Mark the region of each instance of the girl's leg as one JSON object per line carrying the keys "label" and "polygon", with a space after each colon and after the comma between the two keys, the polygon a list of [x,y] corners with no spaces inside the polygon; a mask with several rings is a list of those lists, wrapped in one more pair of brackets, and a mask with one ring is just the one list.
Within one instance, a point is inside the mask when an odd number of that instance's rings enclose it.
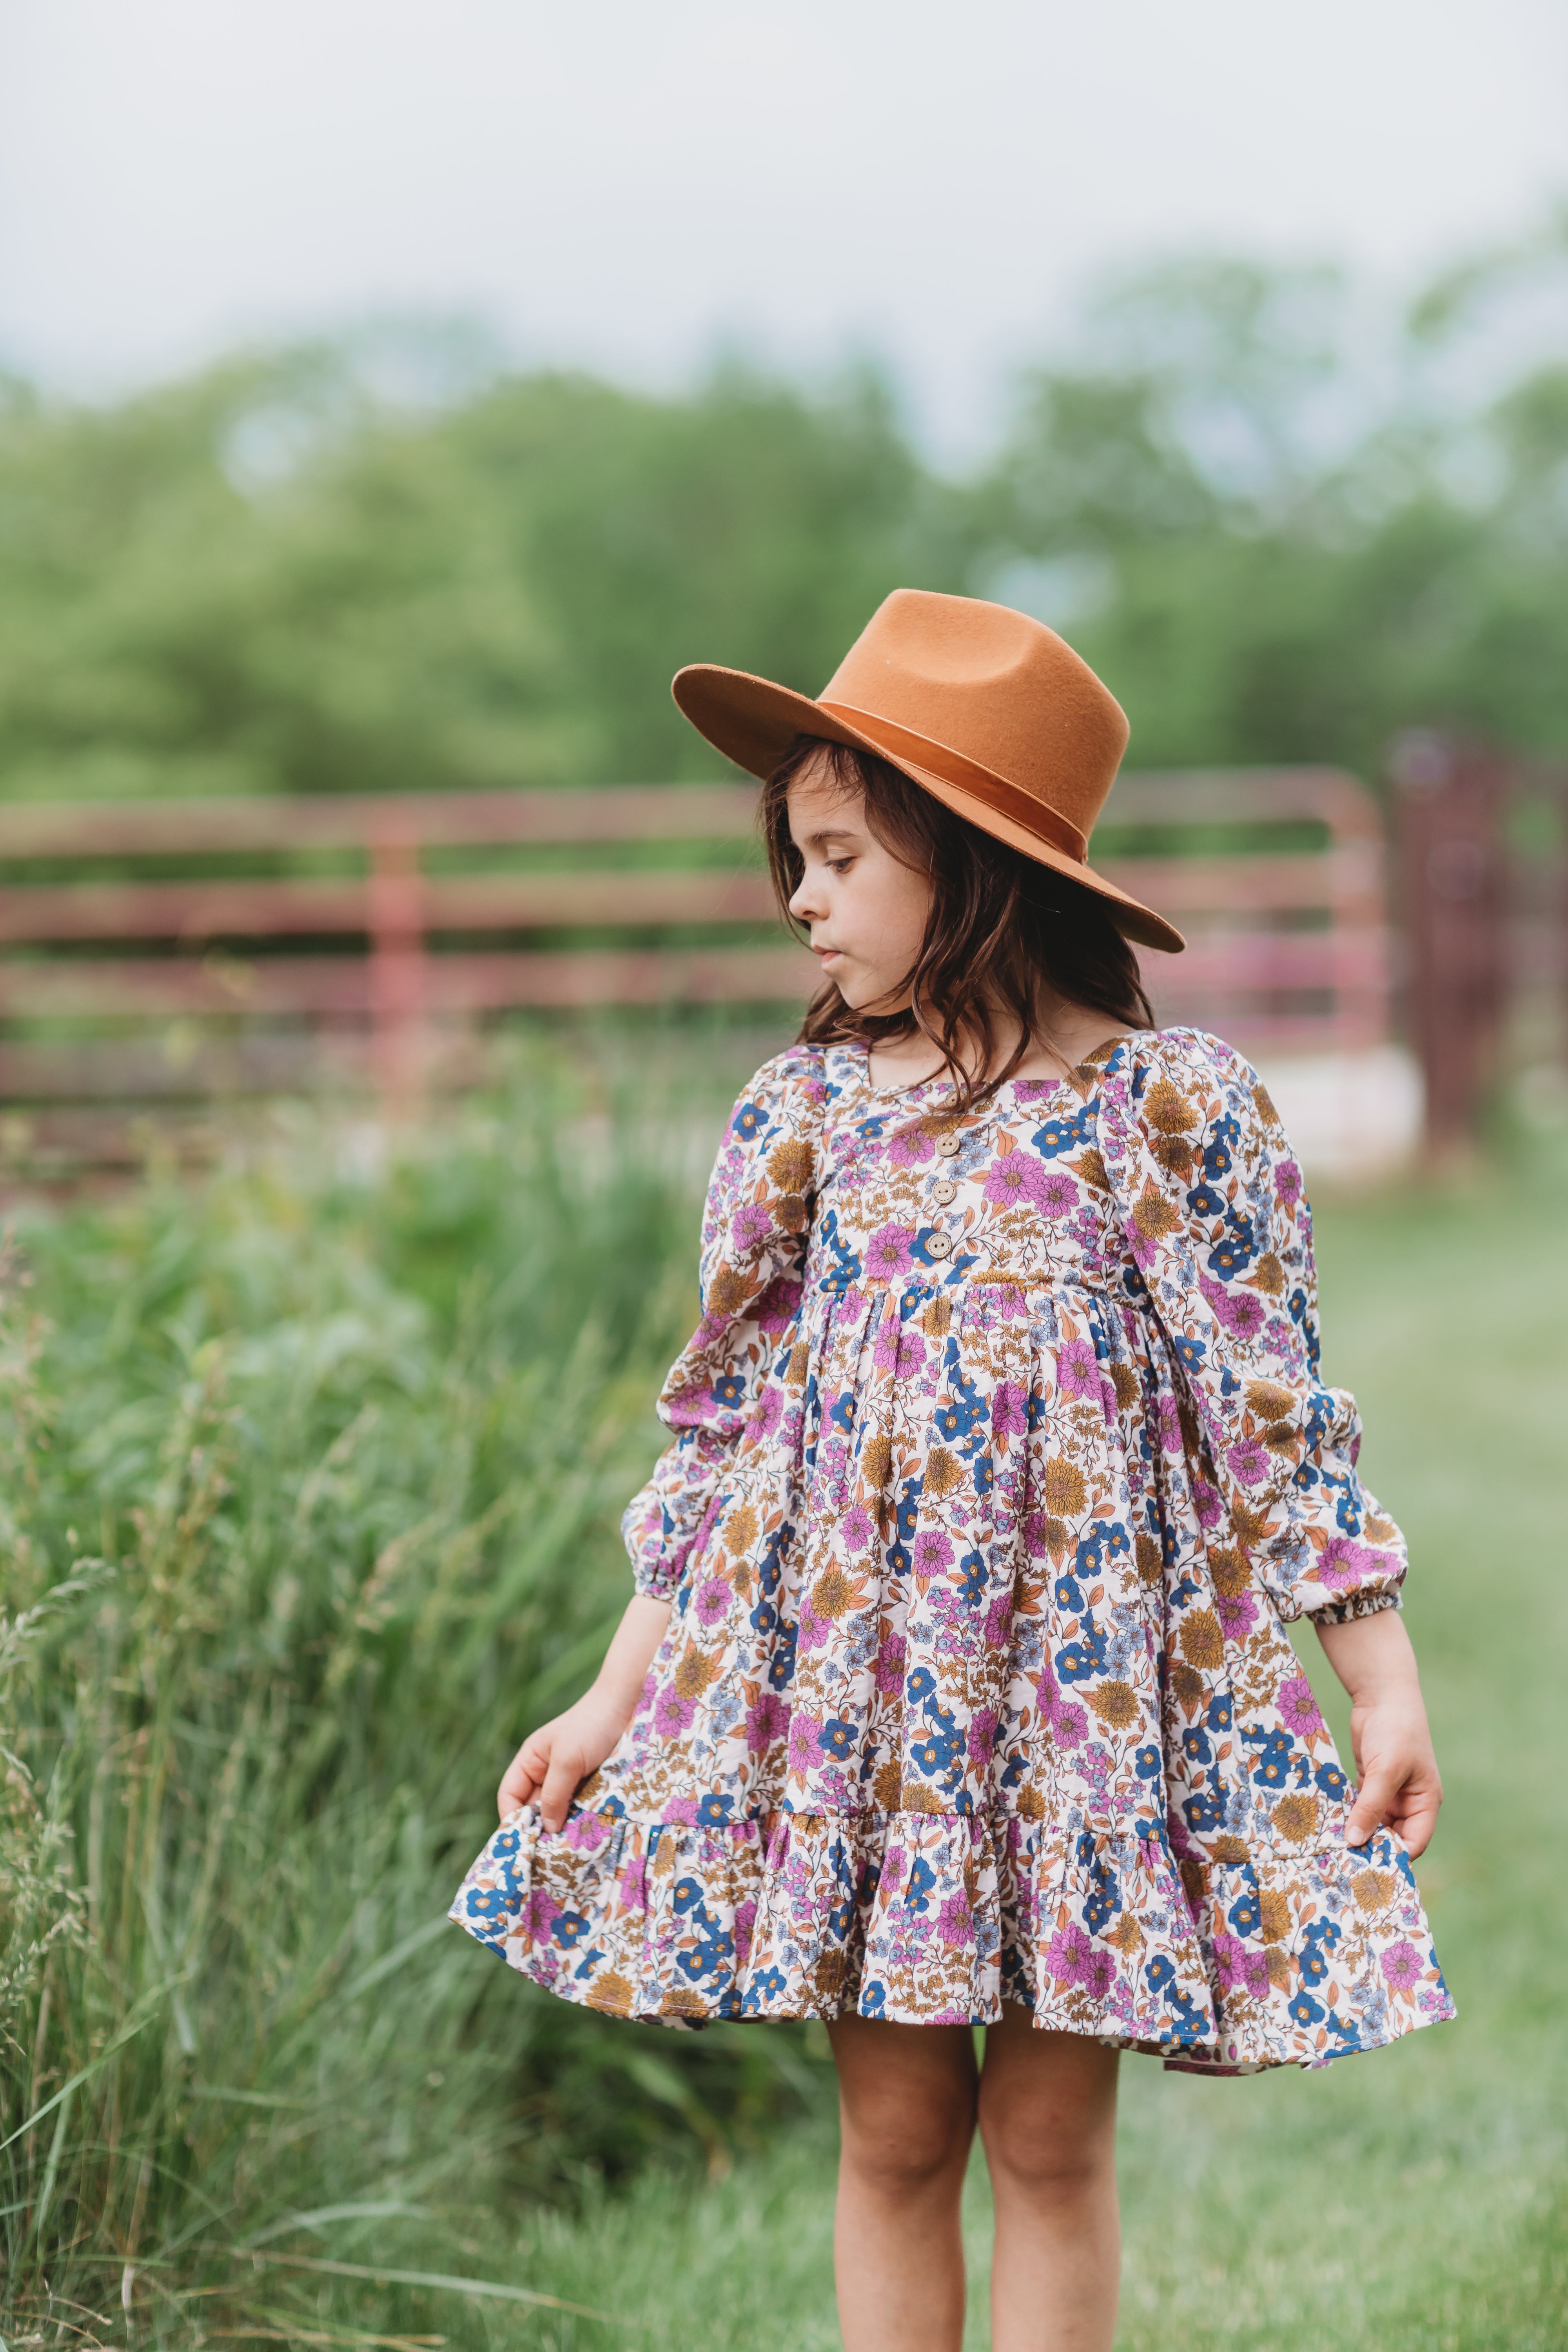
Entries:
{"label": "girl's leg", "polygon": [[840,2080],[841,2153],[836,2221],[836,2273],[844,2352],[960,2352],[964,2317],[964,2274],[960,2223],[960,2200],[975,2125],[977,2069],[968,2026],[921,2026],[876,2021],[850,2015],[827,2026]]}
{"label": "girl's leg", "polygon": [[1118,2053],[1086,2037],[1035,2028],[1027,2010],[1005,2000],[1001,2023],[988,2028],[979,2089],[979,2125],[994,2193],[995,2242],[992,2288],[993,2352],[1110,2352],[1115,2327],[1120,2239],[1113,2146]]}

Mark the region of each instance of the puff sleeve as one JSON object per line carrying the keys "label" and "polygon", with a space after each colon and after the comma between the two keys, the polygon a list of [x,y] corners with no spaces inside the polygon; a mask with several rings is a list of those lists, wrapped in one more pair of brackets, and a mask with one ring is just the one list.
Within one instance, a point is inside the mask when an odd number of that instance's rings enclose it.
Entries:
{"label": "puff sleeve", "polygon": [[664,1384],[656,1410],[675,1436],[647,1483],[627,1507],[621,1524],[638,1593],[662,1601],[672,1596],[721,1496],[726,1477],[759,1402],[767,1370],[798,1318],[824,1098],[819,1055],[798,1049],[764,1065],[735,1106],[721,1145],[707,1196],[702,1226],[700,1323]]}
{"label": "puff sleeve", "polygon": [[1221,1508],[1258,1580],[1283,1617],[1338,1622],[1396,1605],[1407,1561],[1402,1536],[1356,1475],[1362,1426],[1353,1398],[1320,1379],[1317,1292],[1310,1213],[1299,1168],[1266,1087],[1235,1050],[1202,1032],[1173,1030],[1126,1041],[1106,1066],[1101,1144],[1120,1208],[1124,1242],[1168,1342],[1205,1437]]}

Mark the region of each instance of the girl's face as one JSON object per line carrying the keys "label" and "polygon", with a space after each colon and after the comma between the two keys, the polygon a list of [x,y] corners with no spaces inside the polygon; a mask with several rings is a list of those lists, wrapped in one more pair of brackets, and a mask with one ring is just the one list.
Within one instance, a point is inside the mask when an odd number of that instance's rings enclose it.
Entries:
{"label": "girl's face", "polygon": [[843,793],[816,760],[788,786],[787,805],[791,837],[804,862],[804,876],[789,902],[791,914],[810,928],[810,947],[848,1005],[856,1010],[892,1013],[907,1003],[910,991],[902,984],[920,953],[933,894],[928,878],[899,862],[869,831],[859,793]]}

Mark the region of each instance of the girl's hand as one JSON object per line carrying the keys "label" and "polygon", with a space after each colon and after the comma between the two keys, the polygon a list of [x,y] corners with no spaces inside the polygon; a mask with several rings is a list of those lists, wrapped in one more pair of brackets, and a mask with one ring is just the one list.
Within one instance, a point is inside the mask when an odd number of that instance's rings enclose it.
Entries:
{"label": "girl's hand", "polygon": [[575,1789],[611,1752],[631,1719],[653,1659],[668,1627],[670,1604],[638,1595],[628,1603],[592,1688],[570,1708],[527,1737],[500,1784],[497,1807],[502,1820],[520,1805],[537,1799],[543,1825],[553,1833],[563,1826]]}
{"label": "girl's hand", "polygon": [[1352,1741],[1360,1787],[1345,1833],[1349,1846],[1360,1846],[1384,1822],[1400,1833],[1414,1858],[1423,1853],[1433,1833],[1443,1792],[1413,1652],[1398,1612],[1389,1609],[1346,1623],[1318,1628],[1326,1654],[1352,1697]]}
{"label": "girl's hand", "polygon": [[606,1702],[595,1686],[571,1707],[528,1736],[510,1765],[497,1793],[500,1818],[537,1796],[543,1826],[554,1832],[562,1827],[576,1788],[611,1752],[629,1721],[631,1710]]}

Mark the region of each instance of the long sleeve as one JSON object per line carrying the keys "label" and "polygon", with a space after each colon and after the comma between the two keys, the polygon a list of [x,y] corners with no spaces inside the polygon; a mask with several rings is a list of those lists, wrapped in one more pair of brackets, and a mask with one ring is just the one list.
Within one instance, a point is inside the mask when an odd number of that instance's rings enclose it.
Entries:
{"label": "long sleeve", "polygon": [[672,1595],[722,1496],[725,1476],[757,1408],[765,1374],[797,1315],[824,1096],[818,1055],[798,1048],[763,1066],[735,1106],[719,1151],[704,1210],[700,1268],[700,1321],[665,1382],[657,1407],[660,1418],[677,1435],[627,1508],[621,1522],[638,1593],[662,1600]]}
{"label": "long sleeve", "polygon": [[1175,1359],[1200,1426],[1230,1534],[1282,1617],[1340,1621],[1395,1605],[1407,1562],[1402,1536],[1356,1475],[1362,1428],[1353,1397],[1320,1379],[1318,1315],[1310,1217],[1300,1171],[1270,1097],[1254,1071],[1227,1045],[1199,1032],[1176,1030],[1129,1040],[1108,1065],[1103,1094],[1102,1148],[1120,1204],[1125,1241]]}

